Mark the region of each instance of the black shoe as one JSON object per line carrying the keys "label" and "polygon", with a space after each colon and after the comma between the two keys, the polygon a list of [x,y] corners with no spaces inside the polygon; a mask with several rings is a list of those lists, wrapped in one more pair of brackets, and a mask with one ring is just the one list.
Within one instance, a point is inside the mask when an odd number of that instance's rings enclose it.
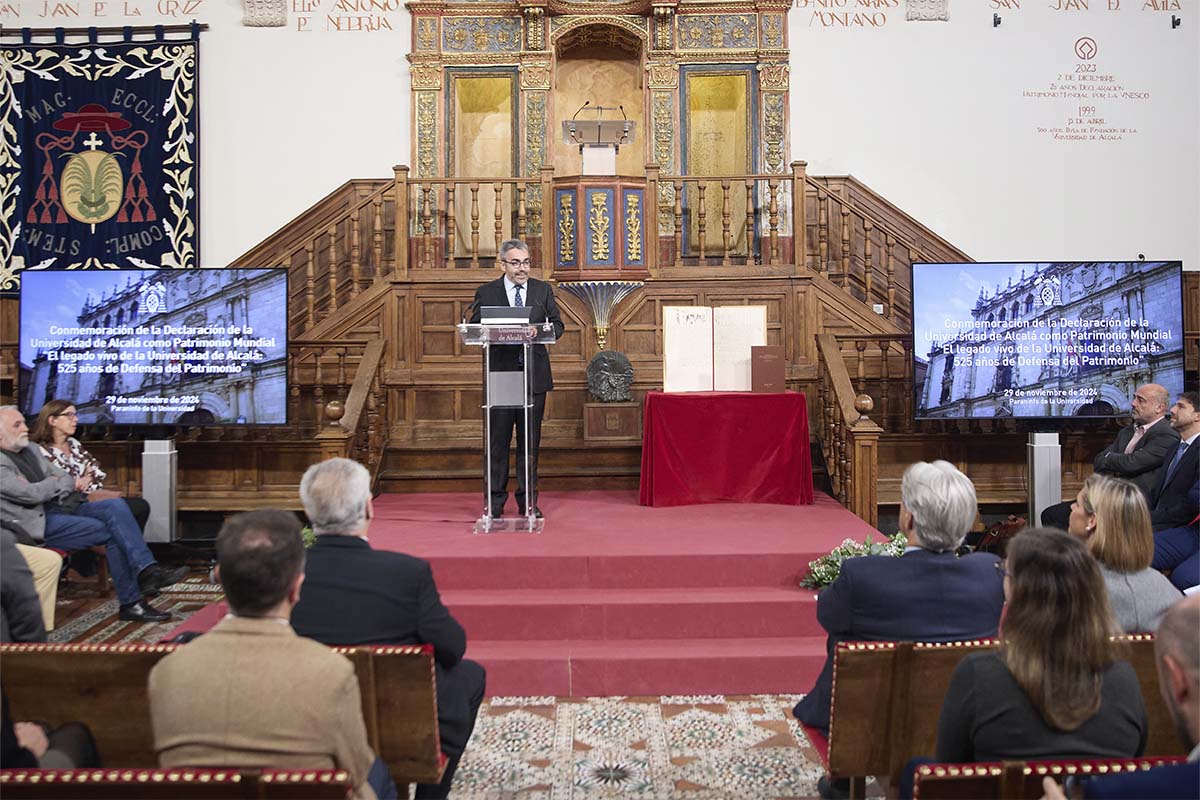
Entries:
{"label": "black shoe", "polygon": [[493,506],[491,510],[491,516],[494,518],[502,518],[504,511],[504,506],[503,505],[499,506]]}
{"label": "black shoe", "polygon": [[142,600],[132,604],[120,607],[118,618],[124,621],[151,622],[161,622],[173,618],[171,613],[157,609]]}
{"label": "black shoe", "polygon": [[[535,518],[541,519],[543,518],[543,514],[535,504],[532,509],[532,513]],[[526,516],[525,510],[519,510],[520,516]]]}
{"label": "black shoe", "polygon": [[189,567],[183,566],[172,569],[165,569],[156,563],[140,571],[138,578],[139,587],[143,594],[157,594],[158,590],[177,583],[189,574]]}
{"label": "black shoe", "polygon": [[827,773],[818,780],[817,788],[819,796],[827,800],[847,800],[850,796],[850,781],[848,778],[838,779],[831,779]]}

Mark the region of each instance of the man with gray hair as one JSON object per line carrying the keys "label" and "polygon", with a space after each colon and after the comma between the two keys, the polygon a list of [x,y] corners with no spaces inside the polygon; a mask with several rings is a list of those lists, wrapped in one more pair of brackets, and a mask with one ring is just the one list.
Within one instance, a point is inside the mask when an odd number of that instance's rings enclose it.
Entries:
{"label": "man with gray hair", "polygon": [[[838,576],[818,597],[817,618],[828,633],[827,660],[814,688],[793,708],[797,720],[824,731],[829,728],[833,659],[839,641],[955,641],[996,636],[1004,600],[1002,576],[997,556],[981,553],[958,557],[955,552],[976,519],[977,507],[975,488],[967,477],[947,461],[917,462],[907,469],[902,480],[899,525],[909,544],[902,557],[867,556],[845,560]],[[823,792],[837,790],[826,782],[818,787]]]}
{"label": "man with gray hair", "polygon": [[[490,410],[490,471],[489,502],[491,517],[503,517],[508,494],[509,456],[514,428],[517,440],[516,470],[519,487],[515,494],[519,515],[543,516],[537,506],[538,490],[538,454],[547,393],[553,389],[551,362],[545,345],[538,344],[531,347],[529,368],[530,414],[529,447],[528,459],[525,453],[525,415],[521,409],[496,407]],[[564,327],[552,288],[549,284],[530,277],[531,261],[528,245],[518,239],[510,239],[500,243],[497,264],[503,275],[477,288],[473,303],[472,323],[481,322],[483,308],[490,306],[529,307],[531,323],[551,323],[556,338],[563,336]],[[520,372],[524,367],[521,347],[501,346],[490,349],[490,368],[491,372]],[[525,485],[525,465],[528,460],[529,487]]]}
{"label": "man with gray hair", "polygon": [[300,484],[301,501],[318,539],[308,552],[303,595],[290,615],[296,632],[331,646],[431,644],[434,649],[441,745],[449,760],[441,784],[417,785],[417,798],[447,797],[459,759],[472,732],[485,689],[485,671],[479,664],[462,658],[466,648],[466,633],[442,603],[428,562],[410,555],[372,549],[366,536],[374,514],[369,473],[361,464],[344,458],[334,458],[309,467]]}
{"label": "man with gray hair", "polygon": [[68,551],[103,545],[118,599],[120,620],[146,623],[167,621],[172,615],[144,602],[143,595],[152,596],[186,576],[188,569],[184,567],[168,570],[160,567],[143,540],[140,528],[122,498],[89,502],[85,490],[90,479],[74,477],[52,465],[29,440],[29,431],[23,415],[15,406],[2,406],[0,410],[0,517],[5,527],[28,539],[27,543]]}
{"label": "man with gray hair", "polygon": [[[1157,384],[1146,384],[1137,388],[1131,402],[1131,417],[1134,424],[1121,428],[1113,442],[1095,457],[1093,466],[1096,473],[1127,479],[1139,486],[1149,502],[1164,469],[1164,461],[1169,461],[1180,441],[1180,434],[1173,429],[1167,414],[1171,396],[1165,387]],[[1042,525],[1067,530],[1069,526],[1071,500],[1044,508],[1040,517]]]}

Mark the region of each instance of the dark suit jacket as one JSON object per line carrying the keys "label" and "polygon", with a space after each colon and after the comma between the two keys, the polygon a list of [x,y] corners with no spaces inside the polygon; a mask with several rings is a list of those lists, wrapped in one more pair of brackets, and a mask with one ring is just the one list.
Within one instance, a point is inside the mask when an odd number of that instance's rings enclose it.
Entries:
{"label": "dark suit jacket", "polygon": [[466,633],[442,603],[428,561],[401,553],[373,550],[365,540],[351,536],[319,536],[308,552],[301,598],[292,613],[291,622],[297,633],[328,645],[433,644],[437,673],[439,727],[444,744],[464,748],[472,719],[465,694],[454,690],[453,681],[445,678],[446,671],[460,662],[466,649]]}
{"label": "dark suit jacket", "polygon": [[825,730],[829,725],[833,661],[837,643],[845,641],[953,641],[996,636],[1003,603],[1002,575],[997,568],[998,557],[980,552],[959,558],[953,554],[919,550],[900,556],[865,556],[844,561],[838,578],[821,592],[818,601],[818,619],[828,633],[826,663],[812,690],[795,706],[794,715],[802,722]]}
{"label": "dark suit jacket", "polygon": [[1131,773],[1092,778],[1084,783],[1084,798],[1104,798],[1136,800],[1147,800],[1153,798],[1183,798],[1200,796],[1200,761],[1159,767]]}
{"label": "dark suit jacket", "polygon": [[1167,471],[1175,455],[1178,444],[1166,453],[1160,477],[1151,496],[1152,521],[1155,529],[1163,529],[1187,526],[1200,512],[1194,497],[1190,494],[1197,481],[1198,470],[1200,466],[1200,439],[1196,439],[1185,451],[1176,470],[1168,477]]}
{"label": "dark suit jacket", "polygon": [[1130,480],[1139,486],[1148,499],[1160,479],[1164,459],[1169,451],[1172,455],[1180,439],[1179,434],[1171,427],[1168,419],[1164,417],[1148,429],[1130,454],[1125,454],[1124,449],[1134,434],[1136,425],[1126,426],[1119,431],[1113,444],[1101,451],[1094,460],[1094,470],[1098,472]]}
{"label": "dark suit jacket", "polygon": [[15,534],[3,529],[0,533],[0,642],[46,642],[46,634],[40,601],[37,595],[31,570],[18,549]]}
{"label": "dark suit jacket", "polygon": [[[531,322],[549,322],[553,324],[556,339],[562,336],[564,328],[552,289],[547,283],[531,278],[526,283],[524,304],[531,308]],[[546,345],[532,345],[531,389],[536,395],[554,389],[550,361]],[[474,301],[475,310],[470,321],[477,324],[481,318],[481,307],[486,306],[510,306],[503,277],[482,285],[476,291]],[[490,363],[493,372],[521,371],[518,359],[522,348],[515,346],[498,346],[491,349]]]}

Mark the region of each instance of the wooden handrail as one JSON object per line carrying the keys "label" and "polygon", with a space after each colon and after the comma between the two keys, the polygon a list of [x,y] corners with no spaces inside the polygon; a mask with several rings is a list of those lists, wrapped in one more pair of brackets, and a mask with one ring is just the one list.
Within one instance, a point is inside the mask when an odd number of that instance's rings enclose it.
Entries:
{"label": "wooden handrail", "polygon": [[872,429],[878,432],[883,431],[875,423],[870,421],[866,414],[860,414],[855,405],[857,395],[851,382],[848,369],[843,359],[837,336],[830,333],[817,335],[818,347],[825,360],[836,399],[843,417],[849,425],[868,432]]}
{"label": "wooden handrail", "polygon": [[878,468],[878,444],[882,428],[866,416],[873,404],[868,396],[856,395],[836,335],[825,333],[816,336],[820,365],[817,433],[837,498],[848,509],[872,525],[878,522],[877,488]]}
{"label": "wooden handrail", "polygon": [[862,220],[871,222],[874,229],[894,238],[896,244],[903,246],[911,253],[920,253],[925,251],[919,247],[910,239],[902,234],[893,226],[856,206],[849,198],[838,195],[826,185],[819,181],[826,179],[805,176],[805,184],[832,198],[842,206]]}
{"label": "wooden handrail", "polygon": [[366,406],[370,390],[383,356],[386,344],[385,340],[377,339],[368,342],[361,358],[345,402],[345,413],[339,423],[340,429],[326,428],[319,433],[317,438],[342,438],[353,437],[357,431],[360,419]]}

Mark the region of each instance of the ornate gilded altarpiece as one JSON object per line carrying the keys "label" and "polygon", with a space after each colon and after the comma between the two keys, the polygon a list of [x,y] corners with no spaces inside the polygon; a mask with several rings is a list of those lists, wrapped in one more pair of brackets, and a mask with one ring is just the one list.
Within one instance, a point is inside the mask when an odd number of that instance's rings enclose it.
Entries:
{"label": "ornate gilded altarpiece", "polygon": [[[525,192],[481,190],[478,199],[427,192],[430,214],[418,215],[413,234],[429,232],[457,257],[468,255],[471,203],[486,235],[494,215],[515,223],[522,212],[531,246],[551,236],[554,278],[601,277],[614,269],[614,250],[623,276],[644,268],[642,234],[657,235],[664,260],[680,221],[684,254],[697,252],[697,181],[686,182],[677,205],[675,180],[678,176],[744,176],[786,173],[787,165],[789,88],[787,21],[789,3],[778,0],[721,3],[648,0],[569,2],[562,0],[526,0],[502,3],[485,0],[419,0],[405,4],[412,16],[412,179],[527,179]],[[562,141],[561,124],[586,102],[616,108],[637,126],[635,144],[619,149],[616,181],[602,191],[566,180],[579,174],[579,151]],[[733,252],[745,264],[760,256],[761,236],[747,237],[748,205],[765,208],[770,200],[765,180],[757,182],[752,193],[743,188],[729,194]],[[721,181],[705,181],[710,213],[720,214]],[[658,166],[657,197],[645,196],[647,165]],[[482,258],[494,250],[495,240],[477,236],[477,255]],[[790,210],[781,204],[778,219],[787,226]],[[452,204],[455,224],[448,225],[444,208]],[[785,205],[791,195],[780,191],[775,201]],[[555,208],[542,208],[548,197]],[[608,238],[590,235],[605,230]]]}

